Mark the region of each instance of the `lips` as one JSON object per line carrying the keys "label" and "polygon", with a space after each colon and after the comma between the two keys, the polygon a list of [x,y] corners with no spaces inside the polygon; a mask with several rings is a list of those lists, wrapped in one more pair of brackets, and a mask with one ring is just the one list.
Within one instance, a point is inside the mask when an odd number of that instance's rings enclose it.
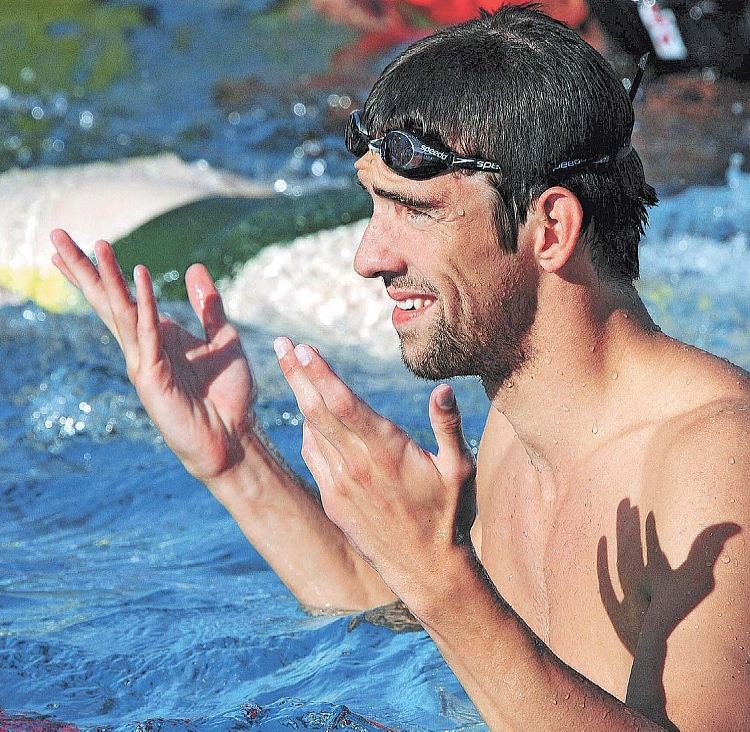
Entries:
{"label": "lips", "polygon": [[392,320],[395,328],[411,322],[423,315],[436,301],[435,296],[427,293],[401,292],[389,292],[390,297],[394,300],[396,304],[393,311]]}

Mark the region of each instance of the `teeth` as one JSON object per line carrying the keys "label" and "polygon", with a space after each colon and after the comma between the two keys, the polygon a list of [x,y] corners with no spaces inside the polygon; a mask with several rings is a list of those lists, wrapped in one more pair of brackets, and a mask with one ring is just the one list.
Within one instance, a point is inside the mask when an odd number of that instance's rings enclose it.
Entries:
{"label": "teeth", "polygon": [[404,300],[395,302],[397,307],[402,310],[418,310],[429,306],[432,304],[432,300],[420,298],[409,298]]}

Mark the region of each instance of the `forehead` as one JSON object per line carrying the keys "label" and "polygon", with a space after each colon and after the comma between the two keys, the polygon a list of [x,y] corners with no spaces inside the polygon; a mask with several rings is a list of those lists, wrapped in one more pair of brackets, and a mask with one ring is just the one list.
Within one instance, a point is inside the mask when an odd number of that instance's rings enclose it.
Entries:
{"label": "forehead", "polygon": [[493,206],[496,200],[496,193],[484,174],[478,173],[470,175],[449,172],[427,180],[411,180],[398,175],[383,163],[379,155],[370,152],[356,160],[355,167],[360,183],[371,193],[377,190],[391,193],[404,198],[431,201],[443,207],[450,208],[460,205],[465,208],[471,205],[484,206]]}

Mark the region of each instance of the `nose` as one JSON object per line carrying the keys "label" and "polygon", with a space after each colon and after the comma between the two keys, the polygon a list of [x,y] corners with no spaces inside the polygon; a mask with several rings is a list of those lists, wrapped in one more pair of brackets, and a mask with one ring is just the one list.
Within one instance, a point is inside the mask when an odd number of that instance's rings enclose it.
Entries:
{"label": "nose", "polygon": [[402,274],[406,272],[406,265],[396,233],[381,225],[376,212],[370,220],[361,240],[354,259],[354,270],[364,278],[374,278],[389,275]]}

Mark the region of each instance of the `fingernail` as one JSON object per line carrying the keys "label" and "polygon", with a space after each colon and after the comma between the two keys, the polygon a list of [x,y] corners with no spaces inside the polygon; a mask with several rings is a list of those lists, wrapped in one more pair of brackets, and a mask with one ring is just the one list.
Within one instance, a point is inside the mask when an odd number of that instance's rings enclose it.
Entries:
{"label": "fingernail", "polygon": [[312,350],[308,345],[304,344],[299,344],[294,348],[295,354],[302,365],[305,366],[309,364],[312,358]]}
{"label": "fingernail", "polygon": [[456,404],[455,395],[452,388],[449,386],[444,389],[438,394],[437,399],[438,406],[445,410],[450,410],[454,408]]}
{"label": "fingernail", "polygon": [[273,342],[273,347],[276,354],[279,359],[284,357],[288,353],[289,349],[289,342],[287,338],[283,337],[277,337]]}

